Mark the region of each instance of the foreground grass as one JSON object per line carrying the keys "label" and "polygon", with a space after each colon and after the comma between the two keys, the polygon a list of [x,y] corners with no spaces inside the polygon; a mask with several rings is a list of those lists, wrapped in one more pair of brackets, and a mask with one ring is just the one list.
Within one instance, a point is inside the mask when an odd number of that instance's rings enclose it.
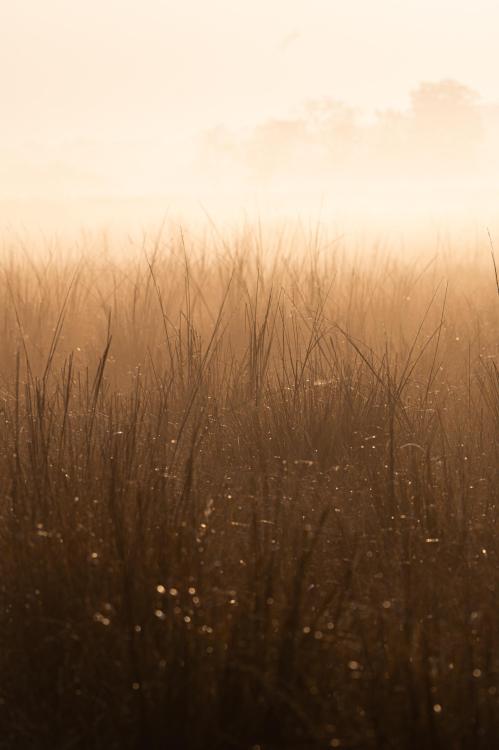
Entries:
{"label": "foreground grass", "polygon": [[179,236],[118,263],[94,253],[79,260],[34,260],[20,254],[3,262],[0,284],[0,543],[0,748],[492,748],[499,734],[498,485],[499,388],[496,362],[498,306],[492,275],[473,261],[434,259],[430,263],[391,259],[380,253],[356,261],[332,248],[265,255],[252,235],[204,252]]}

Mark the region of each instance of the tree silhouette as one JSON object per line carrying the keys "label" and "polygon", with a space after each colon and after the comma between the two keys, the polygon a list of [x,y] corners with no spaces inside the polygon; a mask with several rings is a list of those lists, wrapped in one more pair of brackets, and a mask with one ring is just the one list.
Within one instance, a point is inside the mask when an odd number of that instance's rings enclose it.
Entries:
{"label": "tree silhouette", "polygon": [[415,155],[424,167],[440,165],[446,169],[459,170],[472,164],[482,137],[482,126],[478,94],[468,87],[454,80],[447,79],[434,83],[421,83],[411,95],[411,139]]}

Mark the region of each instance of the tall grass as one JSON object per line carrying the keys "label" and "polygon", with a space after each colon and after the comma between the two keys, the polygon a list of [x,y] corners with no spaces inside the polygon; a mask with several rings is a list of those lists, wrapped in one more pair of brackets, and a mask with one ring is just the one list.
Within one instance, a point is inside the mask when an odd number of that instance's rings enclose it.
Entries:
{"label": "tall grass", "polygon": [[350,257],[338,243],[322,252],[317,239],[299,252],[282,241],[269,253],[257,232],[195,247],[182,233],[145,246],[138,256],[117,261],[95,252],[73,257],[34,258],[20,252],[3,261],[0,282],[0,727],[0,747],[15,748],[473,748],[491,749],[499,735],[498,485],[499,450],[498,310],[495,284],[486,263],[441,255],[426,263],[378,252]]}

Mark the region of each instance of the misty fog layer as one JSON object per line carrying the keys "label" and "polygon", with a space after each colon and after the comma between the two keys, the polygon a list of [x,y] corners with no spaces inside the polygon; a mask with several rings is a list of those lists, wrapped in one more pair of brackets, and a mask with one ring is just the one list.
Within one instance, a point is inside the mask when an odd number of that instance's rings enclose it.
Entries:
{"label": "misty fog layer", "polygon": [[14,148],[1,147],[0,185],[1,229],[58,230],[97,226],[140,227],[159,224],[166,215],[181,220],[205,219],[207,213],[219,220],[239,220],[244,217],[270,219],[296,215],[325,218],[347,227],[349,221],[404,225],[423,220],[494,227],[499,195],[499,104],[484,104],[478,93],[453,79],[421,84],[411,93],[407,109],[380,110],[372,116],[333,98],[306,101],[296,113],[288,117],[262,119],[255,127],[234,130],[221,124],[193,134],[145,138],[72,139],[24,143]]}

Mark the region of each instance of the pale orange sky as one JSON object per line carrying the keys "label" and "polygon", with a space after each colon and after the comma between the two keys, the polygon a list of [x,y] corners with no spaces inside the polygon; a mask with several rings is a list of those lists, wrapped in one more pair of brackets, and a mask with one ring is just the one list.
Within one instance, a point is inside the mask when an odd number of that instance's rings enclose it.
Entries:
{"label": "pale orange sky", "polygon": [[422,80],[454,78],[476,89],[486,98],[499,99],[497,30],[499,26],[499,3],[495,0],[232,0],[42,0],[17,0],[0,5],[0,89],[2,93],[2,130],[5,137],[55,140],[74,136],[95,137],[112,134],[137,137],[224,122],[243,123],[286,111],[307,98],[329,95],[363,107],[381,107],[404,102],[410,89]]}
{"label": "pale orange sky", "polygon": [[[499,26],[498,0],[250,0],[84,0],[14,0],[0,4],[0,84],[2,115],[0,123],[0,196],[58,195],[61,190],[85,194],[100,181],[102,190],[122,188],[127,195],[159,192],[167,177],[188,163],[190,136],[219,123],[231,128],[251,126],[268,117],[291,115],[308,99],[331,97],[368,111],[391,106],[405,108],[410,90],[423,80],[453,78],[479,91],[484,101],[499,102],[497,30]],[[130,161],[130,178],[123,180],[123,152]],[[119,187],[111,180],[114,167],[119,175]],[[94,145],[102,144],[105,150],[96,158]]]}

